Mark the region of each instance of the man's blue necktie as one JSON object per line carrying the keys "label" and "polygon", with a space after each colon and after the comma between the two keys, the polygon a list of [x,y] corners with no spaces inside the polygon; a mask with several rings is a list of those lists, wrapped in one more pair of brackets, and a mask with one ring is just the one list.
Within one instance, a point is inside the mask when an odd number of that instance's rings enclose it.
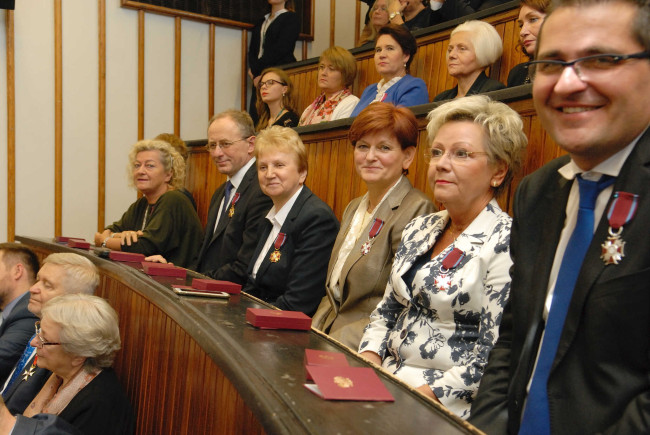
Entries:
{"label": "man's blue necktie", "polygon": [[225,187],[225,191],[222,208],[221,211],[221,218],[220,220],[224,218],[227,208],[229,202],[230,196],[233,186],[230,180],[229,179],[226,183]]}
{"label": "man's blue necktie", "polygon": [[558,274],[551,306],[546,323],[543,339],[535,371],[532,380],[519,432],[520,435],[543,435],[550,434],[550,420],[547,390],[547,384],[551,368],[555,357],[575,285],[587,251],[593,237],[594,227],[594,211],[596,200],[600,192],[615,181],[613,177],[603,176],[598,182],[585,180],[579,174],[577,178],[579,185],[580,199],[576,225],[567,245]]}
{"label": "man's blue necktie", "polygon": [[[12,384],[13,384],[23,371],[33,352],[35,348],[28,344],[25,349],[15,368],[10,380],[7,384],[5,389],[3,391],[3,397],[4,399],[4,394],[10,390]],[[35,335],[30,339],[30,343],[34,339]]]}

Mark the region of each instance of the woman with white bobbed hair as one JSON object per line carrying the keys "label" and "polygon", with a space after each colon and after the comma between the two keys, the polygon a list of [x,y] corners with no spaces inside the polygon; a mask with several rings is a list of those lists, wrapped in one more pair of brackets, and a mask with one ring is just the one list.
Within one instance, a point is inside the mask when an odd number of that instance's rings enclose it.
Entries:
{"label": "woman with white bobbed hair", "polygon": [[[116,353],[121,346],[117,312],[101,297],[84,294],[66,294],[52,299],[43,306],[41,320],[35,324],[36,333],[30,344],[37,349],[37,365],[53,373],[20,418],[16,426],[20,428],[26,417],[42,420],[44,414],[54,415],[75,428],[79,433],[93,435],[101,434],[112,435],[132,434],[134,430],[134,419],[132,409],[119,381],[111,368]],[[16,422],[2,403],[0,407],[0,429],[4,428],[3,424]]]}
{"label": "woman with white bobbed hair", "polygon": [[449,74],[457,80],[457,86],[435,96],[434,101],[447,100],[506,88],[501,82],[487,77],[485,69],[495,63],[500,57],[503,50],[503,44],[500,36],[493,26],[483,21],[471,20],[457,26],[451,33],[446,57]]}

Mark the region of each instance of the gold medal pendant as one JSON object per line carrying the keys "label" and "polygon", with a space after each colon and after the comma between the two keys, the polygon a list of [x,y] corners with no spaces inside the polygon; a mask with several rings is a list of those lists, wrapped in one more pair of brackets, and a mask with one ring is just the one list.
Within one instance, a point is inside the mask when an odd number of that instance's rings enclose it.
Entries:
{"label": "gold medal pendant", "polygon": [[269,260],[274,263],[276,263],[280,260],[281,256],[281,252],[278,250],[274,250],[271,254]]}
{"label": "gold medal pendant", "polygon": [[231,204],[228,214],[229,217],[232,218],[235,212],[234,204]]}

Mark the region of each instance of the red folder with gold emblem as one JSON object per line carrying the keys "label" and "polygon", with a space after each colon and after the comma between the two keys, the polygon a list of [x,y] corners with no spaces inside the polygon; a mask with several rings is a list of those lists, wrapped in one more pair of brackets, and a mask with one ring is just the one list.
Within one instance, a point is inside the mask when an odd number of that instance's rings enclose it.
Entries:
{"label": "red folder with gold emblem", "polygon": [[309,330],[311,327],[311,318],[302,312],[251,308],[247,308],[246,315],[246,320],[252,325],[259,328],[276,329],[286,329]]}
{"label": "red folder with gold emblem", "polygon": [[[347,360],[344,354],[340,352],[334,352],[311,349],[305,349],[305,359],[304,357],[305,369],[309,366],[348,366]],[[312,380],[308,370],[306,370],[306,380]]]}
{"label": "red folder with gold emblem", "polygon": [[386,388],[372,368],[366,367],[309,366],[306,367],[307,371],[314,380],[315,384],[304,384],[305,387],[315,394],[327,400],[372,401],[380,401],[393,402],[394,398]]}
{"label": "red folder with gold emblem", "polygon": [[241,285],[233,282],[219,280],[194,278],[192,281],[192,288],[198,290],[206,292],[225,292],[231,294],[237,294],[241,293]]}

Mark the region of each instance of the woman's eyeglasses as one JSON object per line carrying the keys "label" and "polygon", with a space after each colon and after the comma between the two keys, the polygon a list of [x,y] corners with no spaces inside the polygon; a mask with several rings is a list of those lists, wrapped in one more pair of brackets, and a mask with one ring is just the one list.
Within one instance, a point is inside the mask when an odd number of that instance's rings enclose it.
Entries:
{"label": "woman's eyeglasses", "polygon": [[286,83],[281,82],[273,79],[269,79],[269,80],[262,82],[261,80],[258,84],[258,88],[262,88],[263,86],[270,87],[275,83],[279,84],[283,86],[286,86]]}
{"label": "woman's eyeglasses", "polygon": [[41,336],[41,332],[40,321],[36,321],[35,324],[35,333],[37,340],[36,344],[38,345],[36,347],[41,349],[45,346],[60,345],[62,345],[66,343],[54,342],[48,342],[44,339]]}

